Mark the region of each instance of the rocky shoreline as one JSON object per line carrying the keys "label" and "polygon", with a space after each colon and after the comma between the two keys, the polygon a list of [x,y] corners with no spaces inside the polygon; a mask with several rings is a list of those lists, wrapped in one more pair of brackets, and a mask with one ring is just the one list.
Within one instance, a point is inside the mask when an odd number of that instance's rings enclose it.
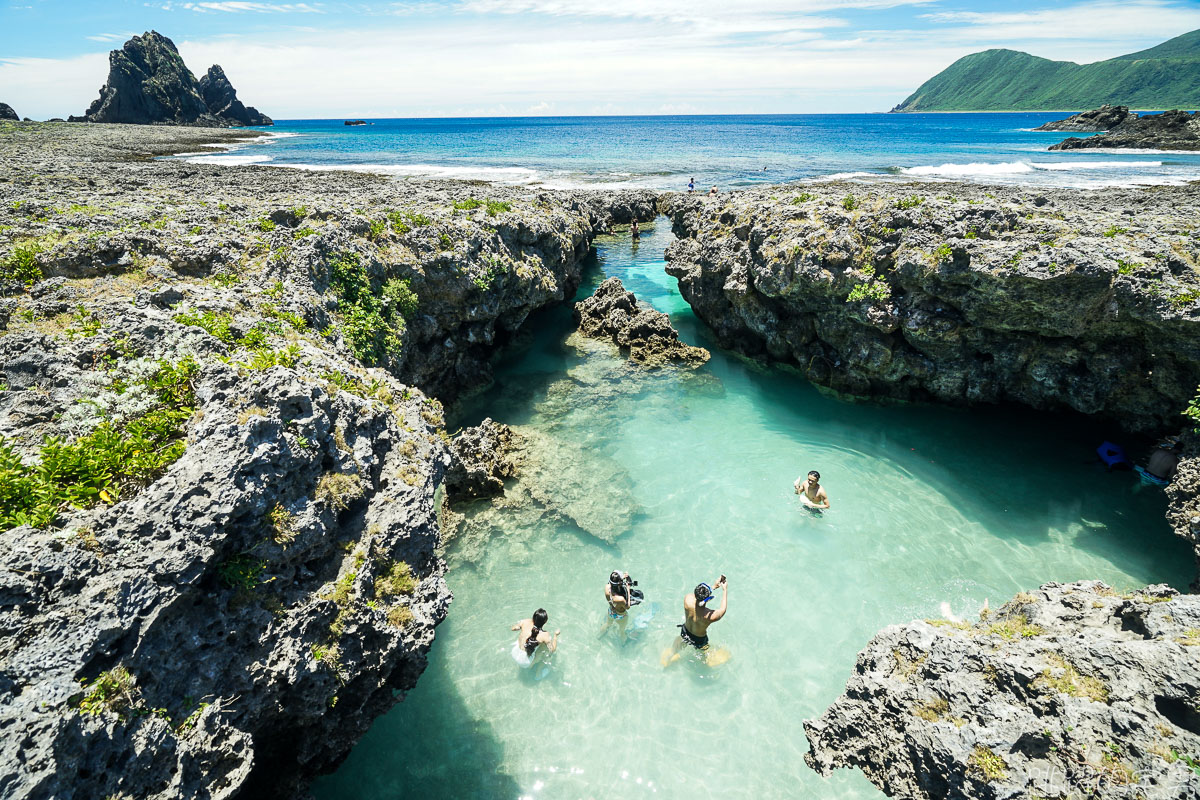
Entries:
{"label": "rocky shoreline", "polygon": [[[555,192],[459,182],[400,181],[365,174],[192,164],[153,157],[237,142],[256,133],[182,128],[0,123],[0,512],[4,513],[0,618],[0,728],[23,733],[0,742],[0,795],[30,797],[301,797],[309,779],[336,766],[369,725],[415,684],[450,598],[441,551],[449,534],[465,561],[487,544],[498,512],[571,524],[611,545],[639,512],[620,463],[596,458],[586,477],[568,480],[564,465],[583,458],[572,410],[613,406],[622,391],[652,393],[654,381],[684,379],[697,392],[721,391],[688,367],[707,359],[614,281],[578,308],[573,347],[607,354],[550,386],[538,411],[557,421],[545,435],[488,422],[451,440],[441,404],[488,385],[493,355],[520,335],[528,316],[574,295],[592,239],[613,226],[667,212],[680,239],[668,252],[669,273],[724,347],[794,365],[820,386],[857,396],[964,404],[1014,402],[1048,410],[1074,410],[1145,432],[1175,431],[1200,379],[1197,201],[1186,188],[1072,193],[951,185],[777,187],[710,198],[649,192]],[[857,683],[810,731],[814,769],[854,764],[904,797],[929,796],[892,748],[905,747],[918,771],[983,797],[1014,796],[1032,765],[1003,753],[1006,780],[974,782],[967,736],[1000,753],[1002,734],[965,715],[969,695],[939,695],[964,727],[938,718],[916,740],[901,737],[909,718],[890,711],[968,677],[935,668],[941,655],[903,687]],[[1136,646],[1124,622],[1172,659],[1193,627],[1190,597],[1174,596],[1149,610],[1092,585],[1047,588],[977,627],[927,625],[901,638],[926,652],[994,662],[995,625],[1025,618],[1040,629],[1030,666],[1061,650],[1082,673],[1105,672],[1106,654],[1075,652],[1071,597],[1096,594],[1083,615],[1122,652]],[[1172,525],[1195,544],[1200,538],[1200,462],[1191,443],[1170,496]],[[1092,726],[1139,774],[1153,771],[1141,741],[1106,734],[1101,719]],[[864,682],[884,669],[897,629],[887,629],[859,658]],[[1200,732],[1166,714],[1188,748]],[[869,715],[858,740],[843,721]],[[1065,714],[1049,693],[1044,712]]]}
{"label": "rocky shoreline", "polygon": [[450,461],[441,402],[490,380],[489,356],[536,310],[571,297],[592,237],[617,221],[654,216],[653,195],[550,194],[464,184],[401,183],[370,175],[201,166],[150,158],[244,137],[235,132],[73,125],[15,125],[0,128],[0,427],[5,519],[0,637],[0,726],[23,735],[5,737],[0,793],[24,797],[288,797],[340,761],[373,720],[414,685],[451,596],[443,578],[435,497]]}

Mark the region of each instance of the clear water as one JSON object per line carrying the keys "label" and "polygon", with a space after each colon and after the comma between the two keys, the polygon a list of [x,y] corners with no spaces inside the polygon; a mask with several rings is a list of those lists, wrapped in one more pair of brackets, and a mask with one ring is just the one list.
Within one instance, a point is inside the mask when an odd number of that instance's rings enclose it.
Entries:
{"label": "clear water", "polygon": [[[611,407],[584,393],[551,416],[543,403],[548,388],[570,372],[583,378],[609,365],[563,345],[570,314],[562,308],[539,319],[535,342],[502,364],[496,387],[462,414],[469,424],[485,415],[585,442],[594,458],[616,458],[628,471],[643,514],[613,547],[566,525],[505,530],[473,564],[451,547],[449,581],[456,597],[433,648],[428,669],[406,701],[378,721],[337,773],[316,783],[317,798],[560,798],[688,796],[862,798],[882,796],[856,771],[842,771],[826,781],[804,767],[802,719],[817,716],[841,692],[859,651],[874,633],[889,624],[939,616],[942,602],[963,616],[1046,581],[1097,578],[1126,589],[1152,582],[1189,583],[1191,552],[1166,527],[1162,493],[1136,487],[1129,473],[1107,474],[1094,463],[1094,449],[1107,433],[1076,420],[1005,411],[851,404],[828,398],[787,370],[762,368],[714,350],[706,372],[721,381],[723,395],[675,380],[615,396]],[[631,291],[670,315],[686,341],[713,347],[661,267],[669,232],[661,219],[633,252],[627,235],[603,239],[584,295],[606,275],[619,275]],[[727,648],[732,658],[716,669],[690,658],[663,669],[659,654],[675,639],[685,591],[724,572],[730,579],[729,613],[709,630],[714,647]],[[623,647],[613,634],[599,635],[606,615],[602,586],[613,568],[628,569],[660,609],[640,639]],[[545,679],[518,669],[508,654],[515,637],[508,626],[544,605],[563,639]],[[813,467],[821,471],[834,508],[819,518],[800,508],[791,481]]]}
{"label": "clear water", "polygon": [[715,183],[721,190],[792,181],[848,177],[857,180],[960,180],[1090,188],[1142,184],[1179,184],[1200,178],[1200,154],[1115,151],[1047,152],[1067,135],[1029,130],[1064,115],[1057,113],[1016,113],[1012,114],[874,114],[374,120],[369,126],[347,127],[339,120],[278,120],[272,139],[228,152],[188,156],[193,161],[232,164],[256,163],[317,169],[356,169],[404,177],[477,179],[549,187],[642,187],[683,190],[692,177],[704,190]]}

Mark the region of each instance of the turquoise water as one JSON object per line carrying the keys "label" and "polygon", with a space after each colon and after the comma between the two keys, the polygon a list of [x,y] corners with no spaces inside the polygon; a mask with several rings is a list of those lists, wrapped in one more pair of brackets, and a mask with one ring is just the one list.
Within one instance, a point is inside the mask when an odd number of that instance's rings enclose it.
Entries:
{"label": "turquoise water", "polygon": [[848,177],[855,180],[961,180],[1041,186],[1095,187],[1146,184],[1177,184],[1200,179],[1200,153],[1128,151],[1046,151],[1067,135],[1030,129],[1065,115],[1058,113],[872,114],[438,119],[380,119],[359,127],[346,127],[341,120],[277,120],[268,142],[241,146],[230,152],[187,156],[197,162],[363,170],[403,177],[476,179],[548,187],[638,187],[683,190],[691,177],[704,189],[716,184],[721,190],[793,181]]}
{"label": "turquoise water", "polygon": [[[1107,474],[1091,460],[1105,433],[1077,420],[1006,411],[852,404],[825,397],[791,372],[741,361],[714,349],[705,382],[666,379],[646,385],[595,383],[621,363],[605,355],[584,356],[564,344],[571,314],[562,308],[537,320],[537,339],[500,365],[497,386],[459,414],[467,424],[489,416],[582,443],[592,459],[614,459],[625,467],[640,515],[613,546],[568,525],[543,524],[503,530],[478,560],[469,560],[452,545],[448,553],[454,602],[433,648],[428,669],[404,703],[378,721],[337,773],[316,783],[317,798],[545,798],[729,796],[763,798],[872,798],[882,796],[855,770],[824,780],[804,766],[802,720],[818,715],[841,692],[859,651],[876,631],[890,624],[940,615],[941,604],[964,616],[1046,581],[1099,578],[1124,589],[1162,580],[1181,587],[1190,581],[1191,554],[1165,525],[1162,493],[1138,489],[1129,474]],[[686,341],[714,348],[661,268],[669,231],[661,219],[633,252],[627,235],[603,238],[584,295],[606,275],[618,275],[640,298],[669,313]],[[729,614],[709,630],[714,647],[727,648],[731,660],[716,669],[690,658],[663,669],[659,654],[675,639],[685,591],[724,572],[730,578]],[[605,618],[604,582],[613,568],[627,569],[660,609],[640,639],[623,646],[613,634],[599,635]],[[560,648],[545,679],[518,669],[510,657],[511,624],[541,605],[551,613],[549,627],[563,629]],[[800,472],[819,468],[834,508],[822,517],[801,510],[791,484]]]}

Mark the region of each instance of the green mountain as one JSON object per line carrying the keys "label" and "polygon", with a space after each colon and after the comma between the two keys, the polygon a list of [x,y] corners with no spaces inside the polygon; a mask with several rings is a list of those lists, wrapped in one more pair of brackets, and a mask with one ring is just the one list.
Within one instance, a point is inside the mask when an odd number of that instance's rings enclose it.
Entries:
{"label": "green mountain", "polygon": [[1145,110],[1180,108],[1200,109],[1200,29],[1183,35],[1146,50],[1086,65],[1050,60],[1011,50],[993,49],[963,57],[925,83],[892,111],[899,112],[930,111],[1057,111],[1091,109],[1107,103]]}

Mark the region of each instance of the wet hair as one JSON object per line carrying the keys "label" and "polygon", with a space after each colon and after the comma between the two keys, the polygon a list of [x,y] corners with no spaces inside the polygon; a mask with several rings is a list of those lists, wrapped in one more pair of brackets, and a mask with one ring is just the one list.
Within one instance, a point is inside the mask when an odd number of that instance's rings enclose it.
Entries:
{"label": "wet hair", "polygon": [[700,583],[695,588],[693,593],[697,602],[703,602],[711,597],[713,593],[711,587],[706,583]]}
{"label": "wet hair", "polygon": [[548,613],[543,609],[540,608],[535,611],[532,617],[534,628],[536,630],[542,629],[548,620]]}
{"label": "wet hair", "polygon": [[813,471],[809,471],[808,476],[814,479],[818,482],[820,481],[820,473],[814,470]]}
{"label": "wet hair", "polygon": [[624,580],[622,574],[618,571],[613,571],[610,575],[609,582],[614,585],[623,584]]}
{"label": "wet hair", "polygon": [[609,582],[610,586],[610,593],[615,596],[619,596],[628,599],[627,589],[624,576],[618,571],[614,571],[610,576]]}

